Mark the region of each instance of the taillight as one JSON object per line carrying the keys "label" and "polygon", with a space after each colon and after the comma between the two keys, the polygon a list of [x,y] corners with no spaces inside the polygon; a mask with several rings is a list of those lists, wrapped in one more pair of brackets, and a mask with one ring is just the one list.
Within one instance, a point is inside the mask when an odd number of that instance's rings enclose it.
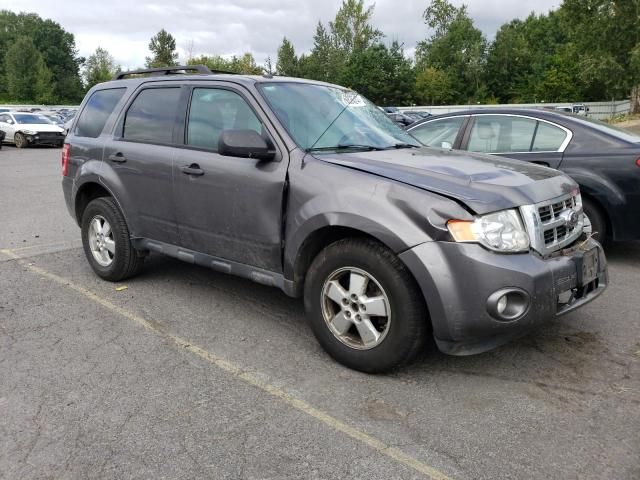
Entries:
{"label": "taillight", "polygon": [[639,157],[636,161],[636,164],[639,168],[640,166],[640,159]]}
{"label": "taillight", "polygon": [[61,161],[62,169],[62,175],[66,177],[68,175],[68,171],[70,154],[70,146],[69,144],[65,144],[63,145]]}

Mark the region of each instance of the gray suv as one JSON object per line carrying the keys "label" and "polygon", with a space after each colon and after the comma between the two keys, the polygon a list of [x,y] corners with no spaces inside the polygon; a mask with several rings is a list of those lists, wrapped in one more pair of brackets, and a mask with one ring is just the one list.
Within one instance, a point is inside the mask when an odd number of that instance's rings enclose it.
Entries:
{"label": "gray suv", "polygon": [[556,170],[508,159],[423,147],[374,105],[351,90],[325,83],[289,78],[212,73],[206,67],[192,66],[123,73],[89,90],[66,139],[62,157],[63,189],[68,209],[81,228],[85,254],[93,270],[105,280],[120,281],[138,273],[151,251],[283,289],[288,296],[303,297],[311,329],[325,350],[338,361],[360,371],[379,372],[412,360],[431,334],[440,350],[449,354],[464,355],[487,351],[589,302],[602,293],[608,282],[605,256],[599,244],[583,233],[582,203],[576,182]]}

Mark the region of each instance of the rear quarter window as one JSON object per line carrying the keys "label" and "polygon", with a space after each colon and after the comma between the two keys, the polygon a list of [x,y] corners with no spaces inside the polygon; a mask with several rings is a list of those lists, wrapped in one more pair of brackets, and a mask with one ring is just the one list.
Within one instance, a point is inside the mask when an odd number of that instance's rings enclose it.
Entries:
{"label": "rear quarter window", "polygon": [[87,137],[96,138],[101,134],[108,119],[117,104],[124,95],[126,88],[116,88],[95,91],[87,102],[76,123],[74,130],[74,135],[82,137]]}

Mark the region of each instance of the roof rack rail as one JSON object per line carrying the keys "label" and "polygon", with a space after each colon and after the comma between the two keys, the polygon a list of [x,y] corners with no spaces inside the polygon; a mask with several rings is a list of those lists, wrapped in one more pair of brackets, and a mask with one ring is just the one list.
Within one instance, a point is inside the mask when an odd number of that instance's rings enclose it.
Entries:
{"label": "roof rack rail", "polygon": [[217,71],[213,71],[204,65],[189,65],[185,66],[176,66],[134,70],[116,73],[111,80],[119,80],[131,75],[151,74],[151,76],[164,75],[169,75],[184,71],[185,72],[194,72],[198,74],[227,73],[231,73],[233,72]]}

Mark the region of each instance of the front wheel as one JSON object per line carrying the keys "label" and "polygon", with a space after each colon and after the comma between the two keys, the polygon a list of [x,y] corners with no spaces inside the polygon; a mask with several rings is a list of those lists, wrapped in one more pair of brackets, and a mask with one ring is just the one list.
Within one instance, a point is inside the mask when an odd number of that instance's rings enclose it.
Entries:
{"label": "front wheel", "polygon": [[82,220],[82,237],[85,254],[91,266],[97,275],[106,280],[117,282],[133,276],[139,272],[143,263],[143,259],[133,247],[130,240],[129,231],[125,220],[114,199],[110,197],[101,197],[90,202],[83,213]]}
{"label": "front wheel", "polygon": [[591,201],[587,199],[583,199],[583,206],[585,219],[585,224],[584,231],[589,235],[593,234],[593,238],[603,244],[607,241],[607,224],[600,208]]}
{"label": "front wheel", "polygon": [[315,258],[307,274],[305,284],[305,306],[311,327],[320,344],[334,359],[351,368],[370,373],[384,372],[400,364],[410,363],[424,344],[428,327],[428,317],[421,291],[403,263],[388,249],[375,241],[366,239],[345,239],[328,246]]}
{"label": "front wheel", "polygon": [[18,148],[22,148],[26,147],[28,142],[23,134],[18,132],[14,135],[14,139],[15,145]]}

